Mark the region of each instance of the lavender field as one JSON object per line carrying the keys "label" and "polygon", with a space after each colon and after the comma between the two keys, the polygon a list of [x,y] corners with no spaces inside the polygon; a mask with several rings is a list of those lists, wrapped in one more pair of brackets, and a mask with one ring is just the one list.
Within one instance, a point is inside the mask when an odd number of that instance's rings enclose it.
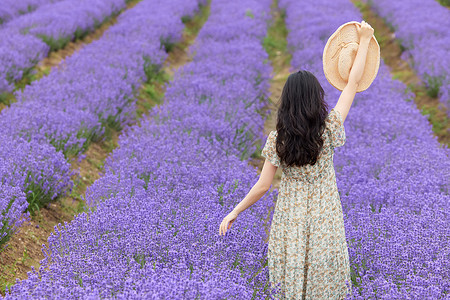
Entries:
{"label": "lavender field", "polygon": [[[302,68],[312,72],[320,81],[331,109],[341,93],[329,84],[323,72],[322,53],[329,36],[344,22],[362,20],[361,6],[350,0],[90,0],[26,0],[0,3],[0,281],[2,299],[276,299],[277,291],[270,286],[266,244],[279,188],[279,178],[274,180],[272,188],[256,203],[242,213],[224,237],[217,233],[222,219],[245,197],[258,179],[264,160],[260,152],[273,126],[274,107],[288,74]],[[364,1],[380,21],[390,25],[403,50],[396,59],[411,67],[429,92],[427,105],[391,72],[392,66],[384,61],[384,50],[377,77],[368,90],[357,94],[345,123],[346,143],[333,155],[351,266],[352,292],[346,299],[450,299],[450,161],[449,157],[448,30],[433,21],[440,18],[447,22],[448,8],[434,0],[426,2],[400,0],[394,4],[387,1]],[[50,53],[63,49],[75,39],[84,44],[40,78],[29,77]],[[113,20],[97,40],[85,44],[83,39],[98,32],[100,24]],[[414,26],[405,25],[409,14],[417,16]],[[446,117],[438,124],[429,111]]]}

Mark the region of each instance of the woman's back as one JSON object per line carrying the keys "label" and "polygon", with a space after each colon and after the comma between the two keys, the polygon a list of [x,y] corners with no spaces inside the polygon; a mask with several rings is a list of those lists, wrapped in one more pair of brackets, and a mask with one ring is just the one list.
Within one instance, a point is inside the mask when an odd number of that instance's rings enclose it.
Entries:
{"label": "woman's back", "polygon": [[[335,299],[337,295],[346,295],[347,291],[344,281],[350,282],[350,274],[348,250],[345,235],[342,209],[339,194],[337,189],[333,161],[334,148],[344,145],[346,137],[344,128],[339,111],[332,109],[326,119],[326,128],[323,134],[324,140],[323,148],[315,165],[307,165],[300,167],[282,167],[283,173],[270,231],[269,245],[268,250],[270,283],[280,283],[283,291],[288,299],[298,299],[298,295],[307,295],[307,299]],[[262,152],[263,156],[276,166],[280,166],[280,160],[275,150],[277,131],[272,131],[269,136]]]}
{"label": "woman's back", "polygon": [[287,167],[281,163],[278,155],[268,155],[268,151],[275,152],[275,144],[274,142],[277,137],[277,132],[275,131],[270,132],[268,139],[267,150],[262,152],[263,157],[269,158],[273,165],[283,168],[283,176],[287,176],[308,182],[317,184],[319,179],[323,178],[334,179],[329,177],[334,175],[333,160],[334,148],[343,146],[345,144],[346,138],[343,122],[339,111],[333,108],[325,120],[326,126],[322,137],[324,140],[323,148],[319,155],[315,165],[310,165],[308,164],[301,167]]}

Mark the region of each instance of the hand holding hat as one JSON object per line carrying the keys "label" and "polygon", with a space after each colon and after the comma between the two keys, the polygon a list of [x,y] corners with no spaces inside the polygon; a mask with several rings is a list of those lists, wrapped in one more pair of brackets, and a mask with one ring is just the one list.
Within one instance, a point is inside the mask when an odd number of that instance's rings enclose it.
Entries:
{"label": "hand holding hat", "polygon": [[368,88],[376,77],[380,62],[380,48],[373,34],[373,29],[366,21],[358,22],[353,21],[341,25],[332,35],[328,40],[323,53],[323,66],[325,75],[328,81],[336,88],[341,91],[344,89],[347,84],[349,76],[360,42],[364,39],[370,40],[363,74],[358,86],[356,92],[360,92]]}
{"label": "hand holding hat", "polygon": [[362,24],[355,23],[356,28],[359,36],[360,36],[360,40],[364,39],[365,38],[370,39],[373,35],[374,31],[372,27],[366,22],[364,20],[360,23]]}

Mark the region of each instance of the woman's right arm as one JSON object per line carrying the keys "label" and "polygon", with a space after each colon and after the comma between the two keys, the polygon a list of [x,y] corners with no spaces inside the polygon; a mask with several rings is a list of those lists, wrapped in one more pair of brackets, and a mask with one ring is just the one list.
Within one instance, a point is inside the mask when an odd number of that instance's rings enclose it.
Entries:
{"label": "woman's right arm", "polygon": [[374,31],[370,25],[364,21],[362,21],[361,26],[356,25],[358,29],[357,29],[360,36],[360,41],[357,53],[350,72],[348,81],[346,86],[342,92],[336,105],[334,109],[340,112],[342,119],[342,123],[345,120],[352,104],[353,100],[355,96],[357,87],[362,77],[364,70],[368,48],[371,39]]}

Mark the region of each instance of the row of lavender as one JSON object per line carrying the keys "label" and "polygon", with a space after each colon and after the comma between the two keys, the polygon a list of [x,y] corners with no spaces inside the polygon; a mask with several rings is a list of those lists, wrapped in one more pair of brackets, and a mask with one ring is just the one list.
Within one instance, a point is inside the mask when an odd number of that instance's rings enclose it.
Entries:
{"label": "row of lavender", "polygon": [[15,0],[3,0],[0,7],[0,25],[4,24],[17,17],[31,12],[35,10],[39,7],[47,4],[56,2],[62,0],[23,0],[19,1]]}
{"label": "row of lavender", "polygon": [[[72,189],[73,185],[71,178],[74,174],[70,169],[70,165],[66,160],[61,152],[57,152],[54,147],[48,144],[42,144],[36,141],[27,142],[24,139],[11,137],[0,131],[0,244],[0,250],[12,235],[19,230],[20,226],[29,219],[29,212],[36,209],[53,200],[59,195],[64,195]],[[26,214],[21,219],[22,213],[27,210]]]}
{"label": "row of lavender", "polygon": [[[335,164],[338,185],[344,210],[346,230],[352,271],[353,293],[356,299],[444,299],[450,292],[449,225],[450,219],[449,173],[450,165],[448,148],[441,147],[432,133],[431,126],[410,99],[414,96],[404,94],[405,87],[403,83],[391,79],[388,68],[381,62],[379,73],[369,89],[356,96],[346,122],[347,141],[343,148],[336,149]],[[310,70],[316,75],[327,93],[327,101],[335,106],[340,93],[327,82],[322,69],[322,52],[329,36],[342,24],[351,20],[360,21],[362,17],[352,3],[345,0],[333,1],[324,0],[308,1],[280,0],[280,6],[286,10],[289,46],[293,54],[292,63],[293,67]]]}
{"label": "row of lavender", "polygon": [[212,1],[209,18],[199,33],[193,61],[176,74],[174,79],[168,87],[164,104],[153,109],[140,125],[128,128],[119,140],[119,146],[107,160],[105,174],[88,189],[86,201],[96,207],[88,213],[79,214],[71,223],[57,229],[54,235],[49,237],[49,248],[43,251],[48,254],[41,267],[49,267],[48,271],[41,270],[41,281],[36,273],[12,287],[13,295],[6,298],[19,298],[28,293],[33,297],[67,298],[86,297],[129,299],[153,298],[192,299],[263,299],[269,293],[262,289],[267,280],[265,233],[261,216],[267,215],[269,206],[273,204],[274,195],[270,194],[255,207],[248,209],[225,237],[218,236],[218,227],[223,217],[243,198],[257,178],[256,170],[248,166],[247,159],[254,150],[253,139],[260,138],[264,122],[259,113],[265,104],[271,68],[266,62],[268,57],[261,44],[269,16],[270,0],[247,0],[236,3],[224,0]]}
{"label": "row of lavender", "polygon": [[450,26],[450,10],[436,1],[426,1],[418,0],[400,1],[378,0],[376,1],[370,1],[370,4],[379,15],[387,20],[395,29],[396,37],[400,39],[402,44],[407,50],[403,53],[403,58],[409,61],[412,66],[426,83],[429,89],[434,89],[436,94],[440,97],[441,102],[447,107],[449,117],[450,115],[450,33],[448,29]]}
{"label": "row of lavender", "polygon": [[43,5],[33,12],[16,18],[4,25],[0,30],[0,99],[2,93],[13,92],[15,82],[25,77],[38,62],[47,56],[49,52],[62,48],[70,41],[81,37],[97,28],[100,24],[126,7],[126,0],[64,0],[64,1]]}
{"label": "row of lavender", "polygon": [[101,39],[90,44],[64,61],[58,69],[54,69],[48,76],[36,81],[17,94],[18,101],[0,113],[0,182],[2,186],[2,192],[11,196],[0,198],[1,219],[3,226],[0,230],[0,245],[21,225],[20,214],[27,205],[22,194],[16,195],[7,190],[13,187],[20,187],[29,203],[28,208],[33,209],[37,206],[42,206],[71,190],[72,186],[70,166],[63,154],[80,154],[94,137],[101,137],[106,126],[124,126],[133,120],[136,104],[135,95],[142,82],[155,75],[161,67],[168,53],[164,52],[164,44],[180,41],[183,27],[182,16],[192,16],[198,8],[194,1],[178,6],[158,0],[149,0],[139,4],[138,8],[126,12],[119,17],[117,24],[109,28]]}

